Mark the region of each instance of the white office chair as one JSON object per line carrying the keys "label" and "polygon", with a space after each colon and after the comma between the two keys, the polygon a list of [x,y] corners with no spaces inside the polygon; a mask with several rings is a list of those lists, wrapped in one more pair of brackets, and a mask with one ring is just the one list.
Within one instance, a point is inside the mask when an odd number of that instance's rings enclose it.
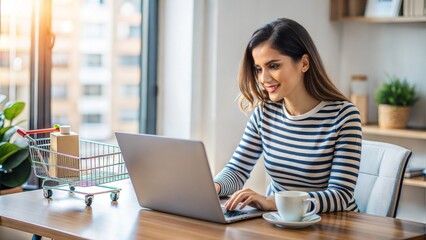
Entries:
{"label": "white office chair", "polygon": [[402,147],[393,144],[378,142],[363,140],[359,175],[355,190],[355,198],[361,212],[380,216],[395,217],[398,205],[402,184],[404,174],[408,161],[411,156],[411,151]]}

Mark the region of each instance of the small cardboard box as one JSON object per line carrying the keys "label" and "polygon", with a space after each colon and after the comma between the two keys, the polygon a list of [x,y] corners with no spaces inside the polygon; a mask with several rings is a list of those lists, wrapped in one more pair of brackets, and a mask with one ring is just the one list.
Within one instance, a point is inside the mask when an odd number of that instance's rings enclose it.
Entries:
{"label": "small cardboard box", "polygon": [[[51,177],[66,178],[72,178],[79,177],[80,160],[79,159],[79,137],[77,133],[72,132],[65,134],[59,132],[55,132],[50,134],[50,149],[52,152],[49,159],[49,173]],[[64,156],[60,154],[65,154],[70,155],[76,157]]]}

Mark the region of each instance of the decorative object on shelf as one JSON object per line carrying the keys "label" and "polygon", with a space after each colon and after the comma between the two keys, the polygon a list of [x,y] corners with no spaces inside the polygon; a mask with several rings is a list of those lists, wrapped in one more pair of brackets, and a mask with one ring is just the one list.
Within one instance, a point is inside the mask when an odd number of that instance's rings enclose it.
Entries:
{"label": "decorative object on shelf", "polygon": [[[422,23],[426,22],[426,8],[423,9],[424,16],[410,16],[404,15],[402,10],[397,16],[393,17],[366,17],[366,14],[363,14],[363,16],[353,16],[349,15],[349,4],[348,0],[330,0],[330,17],[331,21],[352,22],[377,23],[417,23],[421,22]],[[364,3],[360,0],[359,2],[354,0],[351,4],[356,3],[354,4],[359,4],[363,5]],[[426,3],[423,4],[426,6]]]}
{"label": "decorative object on shelf", "polygon": [[422,16],[426,16],[426,1],[422,0],[403,0],[403,16],[410,17]]}
{"label": "decorative object on shelf", "polygon": [[[13,142],[10,140],[17,130],[17,126],[20,122],[14,124],[13,121],[23,110],[25,106],[25,102],[7,102],[0,114],[0,189],[14,188],[15,187],[20,186],[27,181],[31,171],[31,165],[27,141],[22,138],[18,138]],[[0,95],[0,104],[7,98],[4,95]]]}
{"label": "decorative object on shelf", "polygon": [[406,128],[412,106],[415,104],[418,99],[415,92],[415,87],[410,85],[406,80],[402,81],[398,78],[394,76],[390,77],[390,81],[384,83],[376,90],[375,99],[378,105],[378,117],[379,127],[387,129],[392,128]]}
{"label": "decorative object on shelf", "polygon": [[367,0],[348,0],[347,8],[348,14],[348,16],[364,16],[365,9]]}
{"label": "decorative object on shelf", "polygon": [[404,174],[404,178],[412,178],[416,177],[421,176],[423,175],[423,171],[425,170],[424,168],[420,168],[416,167],[416,168],[411,167],[407,167],[405,172]]}
{"label": "decorative object on shelf", "polygon": [[399,14],[401,7],[401,0],[368,0],[367,3],[365,11],[365,16],[368,17],[397,17]]}
{"label": "decorative object on shelf", "polygon": [[363,125],[367,124],[368,120],[368,97],[367,76],[365,75],[352,75],[351,78],[351,94],[350,99],[353,104],[357,107],[360,113],[361,121]]}

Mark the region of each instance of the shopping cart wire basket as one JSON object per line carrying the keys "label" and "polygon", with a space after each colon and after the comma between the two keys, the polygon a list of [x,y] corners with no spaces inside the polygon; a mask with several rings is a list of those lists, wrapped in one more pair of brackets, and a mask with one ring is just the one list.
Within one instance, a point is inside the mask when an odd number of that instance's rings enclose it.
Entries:
{"label": "shopping cart wire basket", "polygon": [[[17,131],[20,135],[28,140],[30,156],[35,175],[43,180],[42,185],[44,197],[51,198],[53,193],[51,189],[66,191],[85,195],[85,202],[87,206],[91,206],[95,194],[110,193],[110,197],[112,201],[117,201],[119,197],[120,188],[103,185],[104,184],[129,178],[127,170],[124,163],[119,146],[87,140],[79,139],[80,147],[80,152],[79,156],[73,156],[50,150],[50,138],[34,138],[29,135],[33,134],[46,133],[58,131],[56,127],[47,129],[31,130],[25,131],[21,129]],[[84,191],[85,187],[96,187],[98,191]],[[56,183],[56,185],[46,184],[48,182]]]}

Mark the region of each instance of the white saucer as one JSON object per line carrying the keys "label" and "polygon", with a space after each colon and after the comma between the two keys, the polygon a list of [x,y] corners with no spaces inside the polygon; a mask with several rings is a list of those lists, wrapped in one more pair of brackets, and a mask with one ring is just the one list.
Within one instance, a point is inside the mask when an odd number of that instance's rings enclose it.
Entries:
{"label": "white saucer", "polygon": [[279,215],[278,212],[267,212],[269,213],[265,213],[262,215],[265,220],[280,227],[295,228],[302,228],[307,227],[321,221],[321,217],[319,215],[315,214],[311,216],[311,217],[300,222],[291,222],[283,221]]}

